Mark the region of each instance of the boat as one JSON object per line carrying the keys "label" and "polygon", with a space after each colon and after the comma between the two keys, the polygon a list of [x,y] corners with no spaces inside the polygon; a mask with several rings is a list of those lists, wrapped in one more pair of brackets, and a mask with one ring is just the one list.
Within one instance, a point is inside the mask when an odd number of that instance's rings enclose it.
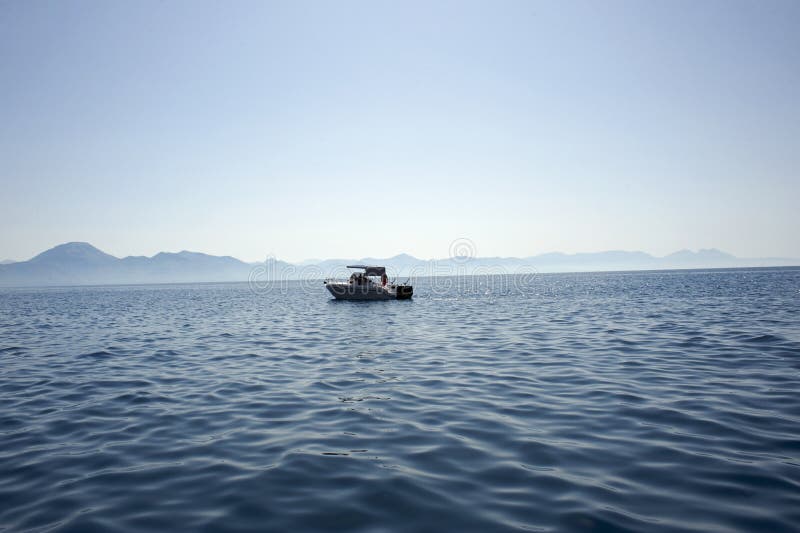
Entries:
{"label": "boat", "polygon": [[389,282],[385,267],[381,266],[355,265],[349,265],[345,268],[359,270],[350,275],[349,279],[345,281],[339,281],[327,278],[324,282],[329,292],[338,300],[403,300],[410,299],[413,294],[413,287],[406,283],[398,284]]}

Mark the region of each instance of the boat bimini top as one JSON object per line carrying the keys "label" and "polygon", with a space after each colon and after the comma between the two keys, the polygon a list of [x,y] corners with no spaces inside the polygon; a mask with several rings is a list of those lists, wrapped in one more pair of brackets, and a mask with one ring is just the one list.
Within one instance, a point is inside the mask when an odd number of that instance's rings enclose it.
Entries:
{"label": "boat bimini top", "polygon": [[349,265],[345,268],[354,269],[363,269],[366,276],[382,276],[386,274],[386,270],[384,266],[353,265]]}

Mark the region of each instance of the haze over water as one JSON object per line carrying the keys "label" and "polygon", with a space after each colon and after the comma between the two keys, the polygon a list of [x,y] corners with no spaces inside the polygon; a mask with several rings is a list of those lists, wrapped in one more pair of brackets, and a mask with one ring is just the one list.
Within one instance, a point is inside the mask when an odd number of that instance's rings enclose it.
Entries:
{"label": "haze over water", "polygon": [[0,529],[73,531],[232,530],[310,531],[318,529],[500,531],[623,530],[636,531],[798,531],[800,522],[800,268],[782,269],[543,275],[532,277],[417,280],[413,301],[332,302],[321,283],[290,283],[280,290],[253,292],[247,284],[224,284],[3,290],[0,298]]}

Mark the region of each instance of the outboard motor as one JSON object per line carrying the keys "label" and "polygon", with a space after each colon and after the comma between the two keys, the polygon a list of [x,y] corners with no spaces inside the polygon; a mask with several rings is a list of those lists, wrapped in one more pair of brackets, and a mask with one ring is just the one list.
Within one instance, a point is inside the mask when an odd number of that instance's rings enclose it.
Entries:
{"label": "outboard motor", "polygon": [[413,296],[413,287],[410,285],[397,285],[396,290],[397,300],[409,299]]}

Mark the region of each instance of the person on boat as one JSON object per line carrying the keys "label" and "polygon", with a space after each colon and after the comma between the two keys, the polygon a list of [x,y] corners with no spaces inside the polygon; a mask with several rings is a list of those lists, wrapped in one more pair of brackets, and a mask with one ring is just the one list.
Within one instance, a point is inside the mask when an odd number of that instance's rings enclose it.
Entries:
{"label": "person on boat", "polygon": [[384,272],[381,276],[381,280],[382,286],[386,286],[388,282],[388,277],[386,273]]}

